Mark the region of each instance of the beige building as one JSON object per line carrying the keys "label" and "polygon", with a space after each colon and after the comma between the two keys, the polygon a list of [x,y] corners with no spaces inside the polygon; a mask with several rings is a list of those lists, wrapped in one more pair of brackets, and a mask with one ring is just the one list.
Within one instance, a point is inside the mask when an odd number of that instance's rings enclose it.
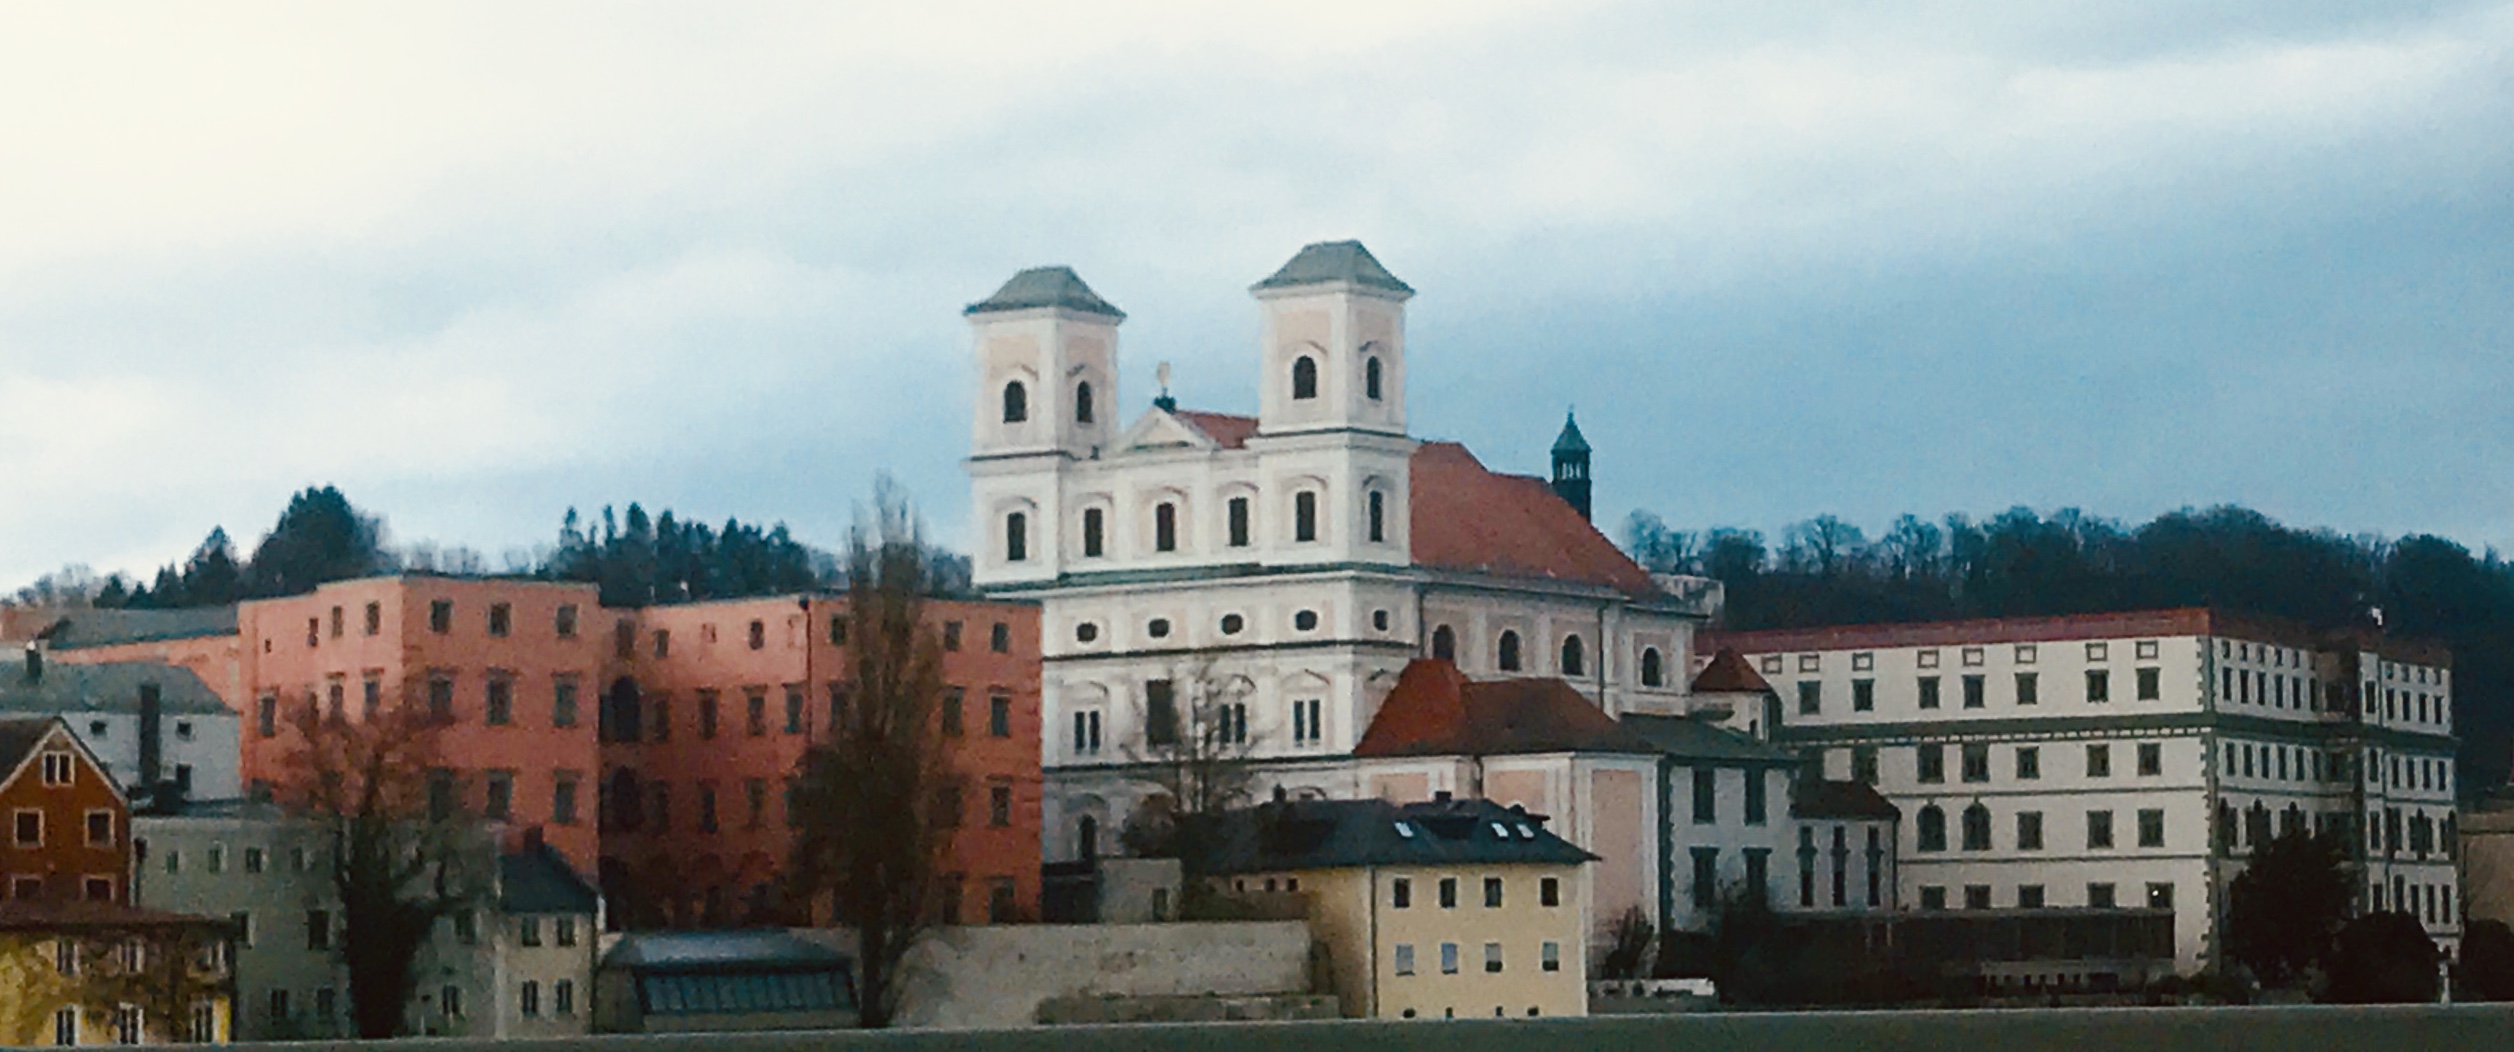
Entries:
{"label": "beige building", "polygon": [[1336,994],[1347,1016],[1390,1019],[1507,1018],[1586,1015],[1587,935],[1582,871],[1595,857],[1544,829],[1544,817],[1481,800],[1441,800],[1404,806],[1380,800],[1288,800],[1231,814],[1204,869],[1219,893],[1242,896],[1291,896],[1305,906],[1324,964],[1323,986]]}

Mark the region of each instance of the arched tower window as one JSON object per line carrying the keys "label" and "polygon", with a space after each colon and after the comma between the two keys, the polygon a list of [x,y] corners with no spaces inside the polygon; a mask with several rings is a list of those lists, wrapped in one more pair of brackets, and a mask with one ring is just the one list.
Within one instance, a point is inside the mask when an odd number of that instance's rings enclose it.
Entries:
{"label": "arched tower window", "polygon": [[1374,490],[1367,495],[1367,531],[1369,541],[1376,543],[1385,542],[1385,495],[1382,491]]}
{"label": "arched tower window", "polygon": [[1075,421],[1079,424],[1093,424],[1094,418],[1093,390],[1091,385],[1087,380],[1077,384],[1075,398]]}
{"label": "arched tower window", "polygon": [[1251,498],[1243,496],[1234,496],[1227,503],[1227,544],[1232,547],[1247,547],[1251,544],[1250,519]]}
{"label": "arched tower window", "polygon": [[1083,511],[1082,526],[1082,553],[1084,557],[1091,558],[1101,557],[1104,553],[1104,514],[1101,508],[1090,508]]}
{"label": "arched tower window", "polygon": [[1437,659],[1454,662],[1456,658],[1456,645],[1455,634],[1450,626],[1442,625],[1435,628],[1431,642],[1431,656]]}
{"label": "arched tower window", "polygon": [[1085,815],[1080,818],[1077,824],[1077,856],[1086,861],[1096,859],[1099,852],[1099,839],[1098,822],[1095,816]]}
{"label": "arched tower window", "polygon": [[1162,502],[1154,508],[1155,528],[1155,549],[1161,552],[1171,552],[1177,550],[1177,519],[1176,504],[1169,502]]}
{"label": "arched tower window", "polygon": [[1578,676],[1585,675],[1585,649],[1581,637],[1575,634],[1566,637],[1561,645],[1560,662],[1561,673],[1566,676]]}
{"label": "arched tower window", "polygon": [[1663,657],[1657,648],[1645,648],[1640,658],[1640,678],[1643,686],[1655,688],[1664,686]]}
{"label": "arched tower window", "polygon": [[1945,851],[1947,842],[1945,814],[1937,805],[1929,805],[1922,808],[1916,816],[1916,849],[1925,852]]}
{"label": "arched tower window", "polygon": [[1985,851],[1990,849],[1991,833],[1991,816],[1987,807],[1976,802],[1966,808],[1962,816],[1962,839],[1963,849],[1969,851]]}
{"label": "arched tower window", "polygon": [[1514,631],[1505,630],[1500,636],[1497,648],[1497,664],[1502,671],[1519,671],[1521,667],[1521,643],[1519,635]]}
{"label": "arched tower window", "polygon": [[1005,549],[1007,562],[1026,562],[1027,552],[1027,517],[1025,513],[1016,511],[1008,514],[1005,520],[1006,526]]}
{"label": "arched tower window", "polygon": [[1378,401],[1382,399],[1382,375],[1383,369],[1380,358],[1375,355],[1365,358],[1365,392],[1368,399]]}
{"label": "arched tower window", "polygon": [[1292,397],[1298,401],[1317,398],[1317,365],[1314,356],[1302,355],[1296,359],[1292,366]]}
{"label": "arched tower window", "polygon": [[1317,540],[1317,496],[1315,492],[1303,491],[1295,494],[1294,503],[1295,520],[1294,529],[1294,541],[1299,542],[1311,542]]}
{"label": "arched tower window", "polygon": [[1017,423],[1026,421],[1028,416],[1026,386],[1021,382],[1016,380],[1007,383],[1004,389],[1002,418],[1005,423]]}

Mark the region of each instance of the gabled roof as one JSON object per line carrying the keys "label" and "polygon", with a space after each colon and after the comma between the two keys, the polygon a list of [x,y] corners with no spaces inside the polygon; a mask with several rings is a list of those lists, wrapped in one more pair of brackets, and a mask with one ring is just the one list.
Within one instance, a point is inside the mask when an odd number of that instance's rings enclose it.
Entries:
{"label": "gabled roof", "polygon": [[1363,758],[1439,755],[1504,755],[1572,752],[1653,753],[1651,744],[1632,734],[1560,679],[1528,678],[1487,681],[1468,680],[1450,661],[1423,657],[1409,662],[1352,753]]}
{"label": "gabled roof", "polygon": [[1868,784],[1855,781],[1836,781],[1801,778],[1793,786],[1790,813],[1795,818],[1870,820],[1899,820],[1900,810]]}
{"label": "gabled roof", "polygon": [[1460,443],[1428,441],[1419,447],[1411,459],[1411,543],[1414,563],[1431,568],[1595,585],[1645,599],[1659,593],[1649,574],[1537,477],[1492,473]]}
{"label": "gabled roof", "polygon": [[1736,649],[1722,647],[1691,684],[1691,692],[1697,694],[1752,693],[1759,694],[1773,693],[1771,686]]}
{"label": "gabled roof", "polygon": [[1795,765],[1799,759],[1794,752],[1765,743],[1749,736],[1690,717],[1627,714],[1620,718],[1623,726],[1650,743],[1656,751],[1680,760],[1697,760],[1735,764]]}
{"label": "gabled roof", "polygon": [[1092,291],[1071,267],[1059,265],[1026,269],[1016,274],[987,299],[968,305],[963,312],[967,315],[1053,307],[1123,319],[1125,314]]}
{"label": "gabled roof", "polygon": [[573,868],[557,850],[545,842],[528,842],[522,849],[500,855],[500,910],[510,914],[592,914],[597,912],[598,893]]}
{"label": "gabled roof", "polygon": [[1271,275],[1251,287],[1251,291],[1341,282],[1391,291],[1410,296],[1413,290],[1387,270],[1358,240],[1310,243]]}
{"label": "gabled roof", "polygon": [[1350,868],[1362,866],[1527,863],[1577,865],[1597,857],[1544,828],[1544,817],[1484,800],[1446,800],[1400,805],[1380,799],[1283,801],[1224,814],[1201,872],[1220,874]]}
{"label": "gabled roof", "polygon": [[170,715],[227,715],[233,712],[191,669],[157,662],[112,662],[93,664],[45,662],[38,677],[31,679],[20,669],[0,669],[0,712],[59,714],[87,712],[137,713],[142,686],[154,685],[158,688],[161,712]]}
{"label": "gabled roof", "polygon": [[232,634],[237,633],[237,606],[232,605],[165,610],[85,609],[66,612],[41,634],[50,649],[63,650]]}
{"label": "gabled roof", "polygon": [[20,717],[0,719],[0,779],[5,779],[23,765],[30,754],[40,746],[54,727],[63,725],[55,717]]}

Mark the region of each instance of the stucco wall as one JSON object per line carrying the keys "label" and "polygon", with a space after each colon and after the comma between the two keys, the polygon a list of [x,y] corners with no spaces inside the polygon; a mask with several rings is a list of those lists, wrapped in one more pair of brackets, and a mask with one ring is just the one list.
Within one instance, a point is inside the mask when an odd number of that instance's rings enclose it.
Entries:
{"label": "stucco wall", "polygon": [[[1051,998],[1106,995],[1144,996],[1248,995],[1307,992],[1310,939],[1306,924],[1291,921],[1125,925],[1033,925],[952,927],[939,930],[913,951],[903,967],[909,978],[899,1021],[903,1026],[957,1029],[1020,1027],[1033,1025],[1040,1005]],[[852,950],[846,931],[812,928],[795,934]]]}

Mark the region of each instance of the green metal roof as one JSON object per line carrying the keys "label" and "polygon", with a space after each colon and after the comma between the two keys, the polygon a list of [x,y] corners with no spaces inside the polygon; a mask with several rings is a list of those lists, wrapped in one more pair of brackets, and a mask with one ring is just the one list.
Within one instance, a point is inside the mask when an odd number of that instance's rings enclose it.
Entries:
{"label": "green metal roof", "polygon": [[1592,451],[1577,425],[1572,413],[1567,411],[1565,426],[1551,449],[1554,454],[1578,453],[1588,453]]}
{"label": "green metal roof", "polygon": [[1272,275],[1252,286],[1252,290],[1296,287],[1337,282],[1344,282],[1411,295],[1414,290],[1392,274],[1357,240],[1313,243],[1304,247]]}
{"label": "green metal roof", "polygon": [[964,310],[965,315],[1015,311],[1042,308],[1059,308],[1123,319],[1125,313],[1097,295],[1069,266],[1058,265],[1026,269],[1016,274],[987,299],[968,305]]}

